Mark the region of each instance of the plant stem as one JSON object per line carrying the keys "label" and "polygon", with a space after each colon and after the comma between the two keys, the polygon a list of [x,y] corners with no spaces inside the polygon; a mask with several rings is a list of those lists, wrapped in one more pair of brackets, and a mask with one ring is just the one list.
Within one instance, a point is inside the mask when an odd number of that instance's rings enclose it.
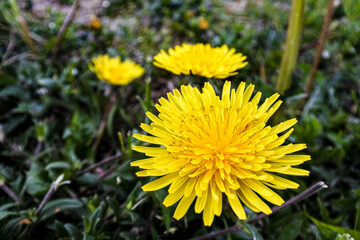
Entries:
{"label": "plant stem", "polygon": [[61,186],[61,185],[68,184],[71,182],[69,181],[63,181],[64,175],[65,174],[61,174],[55,181],[53,181],[49,190],[46,194],[39,206],[36,210],[35,213],[36,216],[38,216],[46,204],[53,194],[57,189],[57,188]]}
{"label": "plant stem", "polygon": [[16,194],[3,183],[1,183],[0,186],[1,189],[9,195],[12,199],[18,203],[20,202],[19,199]]}
{"label": "plant stem", "polygon": [[[327,10],[327,12],[324,18],[324,22],[322,27],[322,31],[318,42],[318,46],[316,51],[315,58],[310,74],[305,87],[305,93],[309,96],[311,90],[314,83],[315,78],[318,67],[321,57],[324,45],[328,32],[329,25],[331,21],[332,17],[333,9],[333,4],[334,0],[329,0]],[[305,104],[305,100],[303,100],[299,105],[299,109],[301,110]]]}
{"label": "plant stem", "polygon": [[276,89],[282,96],[290,86],[291,82],[291,74],[294,70],[296,65],[299,49],[303,20],[304,10],[304,6],[305,0],[292,0],[291,14],[290,15],[286,39],[285,48],[281,63],[279,76],[277,82]]}
{"label": "plant stem", "polygon": [[26,43],[30,48],[33,53],[36,54],[38,53],[37,49],[32,40],[30,36],[30,33],[28,25],[25,19],[21,14],[21,12],[18,4],[16,0],[9,0],[10,5],[12,12],[12,14],[18,25],[21,36]]}
{"label": "plant stem", "polygon": [[37,217],[42,210],[45,205],[53,194],[55,189],[55,184],[52,184],[49,190],[46,194],[39,206],[36,210],[35,215],[37,215]]}
{"label": "plant stem", "polygon": [[38,141],[34,154],[34,158],[37,158],[40,152],[42,147],[42,143],[44,143],[42,141]]}
{"label": "plant stem", "polygon": [[52,49],[52,59],[54,59],[58,51],[59,47],[64,35],[65,34],[68,27],[74,18],[78,9],[80,6],[80,1],[78,0],[74,0],[72,7],[66,17],[60,29],[58,35],[57,33],[56,41]]}
{"label": "plant stem", "polygon": [[110,162],[115,160],[123,156],[121,155],[123,154],[116,154],[118,155],[111,156],[102,160],[99,162],[87,168],[77,172],[76,177],[77,175],[77,177],[82,175],[86,173],[103,165]]}
{"label": "plant stem", "polygon": [[[283,205],[272,208],[272,214],[280,210],[296,203],[314,194],[320,190],[324,188],[327,188],[327,186],[324,182],[320,181],[315,184],[303,192],[287,201],[283,204]],[[243,226],[238,224],[234,226],[226,229],[214,232],[195,238],[190,239],[193,240],[202,240],[214,238],[214,237],[230,233],[236,231],[240,230],[244,227]],[[247,223],[251,224],[256,222],[262,219],[267,216],[267,215],[263,213],[258,215],[254,218],[248,221]]]}
{"label": "plant stem", "polygon": [[117,96],[117,91],[115,91],[111,94],[110,99],[110,100],[106,108],[105,112],[101,121],[98,129],[96,133],[96,138],[93,144],[92,149],[95,152],[99,144],[106,126],[107,122],[107,120],[111,111],[111,110],[116,102]]}
{"label": "plant stem", "polygon": [[30,31],[27,23],[25,19],[21,15],[17,17],[16,18],[16,19],[19,24],[21,31],[22,38],[23,38],[26,43],[27,43],[30,48],[32,52],[32,53],[37,54],[38,52],[38,51],[31,37],[30,36]]}

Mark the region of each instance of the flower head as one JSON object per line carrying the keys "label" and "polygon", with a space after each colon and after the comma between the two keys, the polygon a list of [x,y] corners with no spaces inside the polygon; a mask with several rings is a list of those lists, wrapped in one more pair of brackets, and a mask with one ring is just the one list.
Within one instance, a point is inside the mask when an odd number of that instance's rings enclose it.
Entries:
{"label": "flower head", "polygon": [[285,201],[270,188],[280,189],[297,188],[298,184],[276,174],[297,175],[309,175],[308,171],[291,167],[311,159],[309,155],[287,155],[306,148],[306,144],[294,144],[282,145],[286,139],[293,131],[292,126],[297,122],[295,118],[271,127],[265,125],[268,120],[280,106],[281,101],[276,101],[279,95],[275,94],[265,100],[263,104],[258,106],[261,95],[260,91],[250,100],[254,88],[252,84],[245,89],[245,83],[241,83],[237,89],[231,89],[231,83],[227,80],[223,88],[221,100],[216,94],[212,86],[206,82],[202,92],[190,86],[181,86],[181,91],[174,90],[173,94],[168,93],[168,100],[161,98],[156,106],[159,113],[158,117],[148,111],[147,115],[152,121],[151,125],[142,124],[141,128],[153,136],[135,134],[134,137],[145,142],[161,145],[160,147],[134,146],[134,150],[145,153],[148,158],[132,162],[131,166],[137,166],[145,170],[136,173],[139,177],[157,176],[161,177],[143,186],[143,191],[154,191],[170,185],[167,196],[163,203],[166,207],[180,201],[174,214],[174,218],[179,219],[183,217],[192,203],[196,198],[195,209],[196,214],[203,212],[203,223],[208,226],[212,224],[215,215],[220,216],[222,209],[222,195],[225,194],[235,214],[241,219],[247,219],[242,204],[246,205],[255,212],[271,213],[271,208],[262,200],[264,199],[276,205],[280,205]]}
{"label": "flower head", "polygon": [[203,17],[200,17],[199,20],[199,28],[205,30],[208,28],[209,24],[207,20]]}
{"label": "flower head", "polygon": [[92,64],[89,65],[90,70],[94,72],[97,76],[100,79],[114,85],[126,85],[130,83],[135,79],[143,75],[144,69],[139,65],[129,60],[121,61],[120,57],[116,57],[112,58],[107,54],[103,55],[100,55],[95,58],[92,58]]}
{"label": "flower head", "polygon": [[100,29],[102,25],[100,21],[96,15],[92,15],[91,18],[90,28],[95,29]]}
{"label": "flower head", "polygon": [[175,49],[170,48],[167,53],[162,49],[154,58],[154,65],[172,72],[178,75],[183,74],[188,75],[192,74],[202,76],[209,78],[217,78],[222,79],[237,74],[236,70],[243,68],[247,65],[246,56],[240,53],[235,53],[236,49],[229,49],[227,45],[213,48],[208,44],[204,45],[199,43],[194,45],[186,44],[179,46],[175,46]]}

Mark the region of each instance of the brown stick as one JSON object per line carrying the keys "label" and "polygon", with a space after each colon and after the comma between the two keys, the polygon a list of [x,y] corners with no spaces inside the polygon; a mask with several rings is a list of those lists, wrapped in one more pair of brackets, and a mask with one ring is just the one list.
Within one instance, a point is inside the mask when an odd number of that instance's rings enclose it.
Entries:
{"label": "brown stick", "polygon": [[111,156],[102,160],[99,162],[85,169],[78,171],[76,175],[77,177],[82,175],[86,173],[103,165],[110,162],[115,160],[123,156],[121,155],[123,154],[116,154],[118,155]]}
{"label": "brown stick", "polygon": [[[302,54],[303,54],[308,51],[312,49],[313,48],[317,47],[319,43],[319,39],[320,38],[316,39],[313,41],[302,46],[301,47],[299,51],[300,56]],[[330,31],[329,33],[328,31],[326,37],[328,37],[330,35]]]}
{"label": "brown stick", "polygon": [[6,60],[11,53],[15,46],[14,35],[12,32],[10,32],[9,37],[9,43],[5,51],[5,52],[2,57],[2,62]]}
{"label": "brown stick", "polygon": [[1,183],[0,186],[1,189],[9,195],[12,199],[18,203],[20,202],[18,196],[10,189],[3,183]]}
{"label": "brown stick", "polygon": [[[284,208],[294,204],[299,201],[300,201],[312,195],[320,190],[324,188],[327,188],[327,186],[324,182],[320,181],[315,184],[303,192],[287,201],[283,204],[283,205],[272,208],[272,214]],[[199,237],[193,238],[190,240],[202,240],[214,238],[214,237],[230,233],[232,232],[241,230],[244,227],[241,225],[235,225],[235,226],[222,230],[210,233]],[[256,222],[267,216],[269,216],[263,213],[262,213],[247,222],[247,223],[251,224]]]}
{"label": "brown stick", "polygon": [[[316,51],[315,58],[311,71],[310,75],[307,81],[305,88],[305,93],[309,96],[311,90],[313,85],[320,60],[324,45],[327,35],[330,22],[331,22],[333,10],[333,4],[334,0],[329,0],[327,10],[327,12],[324,18],[324,22],[322,27],[322,31],[318,42],[318,46]],[[299,103],[299,109],[302,109],[305,104],[305,99]]]}
{"label": "brown stick", "polygon": [[47,202],[49,201],[55,190],[55,184],[52,184],[49,190],[46,194],[39,206],[36,210],[35,215],[39,215],[42,210]]}
{"label": "brown stick", "polygon": [[79,7],[80,7],[80,0],[75,0],[72,6],[72,7],[66,17],[57,35],[56,41],[52,49],[52,59],[54,59],[59,49],[59,47],[64,35],[65,34],[68,27],[73,20]]}

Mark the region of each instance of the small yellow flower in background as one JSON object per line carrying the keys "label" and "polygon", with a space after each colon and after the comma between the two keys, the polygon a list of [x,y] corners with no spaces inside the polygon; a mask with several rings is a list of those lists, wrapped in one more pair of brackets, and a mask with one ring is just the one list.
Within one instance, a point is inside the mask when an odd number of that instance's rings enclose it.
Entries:
{"label": "small yellow flower in background", "polygon": [[185,19],[188,20],[192,18],[192,16],[193,18],[195,14],[194,10],[187,10],[185,13]]}
{"label": "small yellow flower in background", "polygon": [[96,15],[92,15],[91,18],[90,28],[96,29],[100,29],[102,25],[101,24],[101,23]]}
{"label": "small yellow flower in background", "polygon": [[227,45],[219,47],[212,48],[210,44],[205,45],[200,43],[193,45],[183,43],[180,47],[176,45],[174,49],[170,48],[167,53],[162,49],[154,58],[154,66],[165,69],[178,75],[183,74],[188,75],[192,74],[202,76],[209,78],[215,77],[221,79],[237,74],[236,70],[243,68],[247,65],[246,58],[242,53],[235,53],[236,49],[229,49]]}
{"label": "small yellow flower in background", "polygon": [[92,64],[89,65],[90,70],[94,72],[97,76],[100,79],[114,85],[126,85],[130,83],[135,79],[143,75],[144,69],[139,65],[129,60],[121,61],[120,57],[116,57],[112,58],[107,54],[103,55],[100,55],[95,58],[92,58]]}
{"label": "small yellow flower in background", "polygon": [[155,191],[170,185],[167,196],[162,203],[168,207],[180,201],[174,213],[174,218],[178,220],[184,216],[195,199],[195,213],[203,213],[204,225],[210,226],[214,219],[214,215],[219,216],[222,211],[223,194],[225,194],[232,209],[239,219],[247,219],[242,203],[255,212],[271,213],[271,209],[262,199],[279,206],[285,201],[270,188],[280,189],[297,188],[299,185],[278,175],[279,174],[303,176],[308,175],[309,171],[292,167],[310,159],[309,155],[287,155],[307,148],[305,144],[292,144],[282,145],[286,139],[293,131],[292,126],[297,122],[295,118],[271,127],[265,125],[268,120],[281,105],[281,101],[276,101],[280,94],[274,94],[259,106],[261,95],[260,91],[250,100],[255,85],[249,85],[245,90],[245,82],[241,83],[236,90],[231,88],[231,82],[225,81],[221,98],[216,94],[212,86],[206,82],[202,92],[191,86],[181,86],[181,91],[175,89],[173,94],[168,93],[168,100],[161,98],[156,106],[159,113],[158,117],[147,111],[147,115],[153,123],[149,125],[141,124],[141,128],[152,136],[134,134],[135,138],[148,143],[160,145],[159,147],[139,146],[133,146],[134,150],[145,153],[148,158],[132,162],[130,166],[136,166],[144,169],[136,174],[140,177],[157,176],[161,177],[141,187],[145,191]]}
{"label": "small yellow flower in background", "polygon": [[200,17],[199,20],[199,28],[205,30],[207,29],[209,24],[208,25],[208,21],[203,17]]}

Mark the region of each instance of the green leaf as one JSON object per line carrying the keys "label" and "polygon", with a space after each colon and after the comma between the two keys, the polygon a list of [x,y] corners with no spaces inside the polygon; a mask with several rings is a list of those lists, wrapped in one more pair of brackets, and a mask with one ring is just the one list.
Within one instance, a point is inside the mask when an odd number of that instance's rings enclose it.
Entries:
{"label": "green leaf", "polygon": [[25,218],[23,217],[19,217],[10,220],[0,228],[0,232],[1,240],[7,240],[14,239],[13,237],[17,235],[15,234],[18,234],[20,227],[19,222]]}
{"label": "green leaf", "polygon": [[360,20],[360,5],[359,5],[357,0],[343,0],[343,4],[346,16],[351,20],[356,21],[356,20]]}
{"label": "green leaf", "polygon": [[328,222],[329,222],[330,219],[329,214],[329,213],[325,207],[323,202],[319,196],[317,196],[317,201],[320,208],[320,213],[323,221]]}
{"label": "green leaf", "polygon": [[12,117],[11,121],[6,123],[3,125],[3,129],[6,135],[7,135],[13,130],[21,124],[26,120],[26,116],[22,115],[20,116],[16,116]]}
{"label": "green leaf", "polygon": [[68,233],[72,238],[72,240],[81,240],[81,233],[79,231],[74,225],[70,224],[65,224],[64,226],[66,229]]}
{"label": "green leaf", "polygon": [[167,207],[162,204],[161,203],[161,207],[163,219],[165,226],[167,230],[168,231],[169,231],[171,224],[172,214],[171,207]]}
{"label": "green leaf", "polygon": [[45,140],[47,134],[48,128],[46,123],[44,122],[40,122],[36,124],[36,136],[39,142],[40,140],[41,142]]}
{"label": "green leaf", "polygon": [[25,184],[26,190],[29,194],[34,195],[45,193],[49,188],[51,183],[47,182],[47,176],[46,172],[37,165],[36,164],[32,164],[30,171],[27,172],[26,182]]}
{"label": "green leaf", "polygon": [[163,189],[160,190],[156,191],[155,190],[154,194],[158,201],[160,206],[161,206],[163,220],[167,230],[171,229],[170,228],[172,216],[171,211],[171,207],[165,207],[162,203],[165,198],[167,195],[167,191]]}
{"label": "green leaf", "polygon": [[16,206],[18,204],[14,203],[6,203],[8,204],[4,204],[0,206],[0,212],[5,211],[5,210]]}
{"label": "green leaf", "polygon": [[252,237],[253,240],[263,240],[263,238],[260,233],[256,228],[256,227],[247,223],[243,223],[243,226],[251,233]]}
{"label": "green leaf", "polygon": [[151,227],[151,231],[152,239],[155,240],[160,240],[161,239],[159,235],[154,227]]}
{"label": "green leaf", "polygon": [[153,111],[154,105],[152,101],[151,86],[151,81],[149,77],[146,81],[145,90],[145,107],[146,107],[145,111],[150,111],[151,113],[152,109]]}
{"label": "green leaf", "polygon": [[5,88],[0,91],[0,98],[11,97],[15,97],[19,99],[24,99],[22,100],[29,99],[30,97],[30,95],[27,89],[21,86],[17,85],[11,85]]}
{"label": "green leaf", "polygon": [[136,203],[142,190],[141,189],[141,182],[138,182],[131,192],[128,196],[124,204],[125,208],[128,210],[132,209],[133,207]]}
{"label": "green leaf", "polygon": [[278,239],[281,240],[293,240],[297,238],[300,234],[301,233],[301,229],[303,222],[302,220],[296,220],[292,222],[291,223],[286,225],[283,229]]}
{"label": "green leaf", "polygon": [[360,202],[359,200],[356,204],[356,212],[357,212],[354,226],[354,230],[360,231]]}
{"label": "green leaf", "polygon": [[[17,79],[9,75],[2,73],[0,73],[0,86],[5,86],[9,85],[16,84],[17,80]],[[2,7],[1,5],[0,7]]]}
{"label": "green leaf", "polygon": [[62,211],[76,209],[81,208],[83,207],[83,203],[78,200],[72,199],[68,199],[64,198],[66,199],[58,199],[51,201],[50,201],[46,204],[41,212],[40,217],[39,215],[40,221],[43,221],[51,217],[57,213]]}
{"label": "green leaf", "polygon": [[56,80],[52,78],[41,78],[37,80],[38,84],[45,87],[53,88],[56,84]]}
{"label": "green leaf", "polygon": [[90,232],[91,228],[91,223],[87,217],[85,216],[81,217],[83,218],[84,228],[84,233],[86,233]]}
{"label": "green leaf", "polygon": [[0,214],[0,221],[7,218],[7,217],[17,215],[17,214],[16,212],[8,211],[1,211]]}
{"label": "green leaf", "polygon": [[106,209],[105,204],[104,202],[101,202],[99,207],[91,214],[90,219],[89,217],[90,222],[94,223],[97,219],[101,219],[103,216]]}
{"label": "green leaf", "polygon": [[64,237],[68,235],[68,233],[62,222],[55,220],[55,227],[57,236],[59,236]]}
{"label": "green leaf", "polygon": [[72,170],[72,168],[70,164],[66,162],[62,161],[57,161],[59,162],[54,162],[47,165],[45,169],[47,170],[54,169],[65,169]]}
{"label": "green leaf", "polygon": [[111,209],[112,209],[117,220],[121,219],[120,218],[120,216],[121,210],[120,205],[118,200],[114,199],[113,200],[112,198],[108,200],[109,205]]}
{"label": "green leaf", "polygon": [[325,229],[330,230],[336,233],[344,234],[348,233],[349,234],[355,239],[360,239],[360,231],[356,231],[356,230],[349,229],[342,227],[331,225],[318,220],[310,216],[307,217],[314,223],[321,229],[321,228]]}

